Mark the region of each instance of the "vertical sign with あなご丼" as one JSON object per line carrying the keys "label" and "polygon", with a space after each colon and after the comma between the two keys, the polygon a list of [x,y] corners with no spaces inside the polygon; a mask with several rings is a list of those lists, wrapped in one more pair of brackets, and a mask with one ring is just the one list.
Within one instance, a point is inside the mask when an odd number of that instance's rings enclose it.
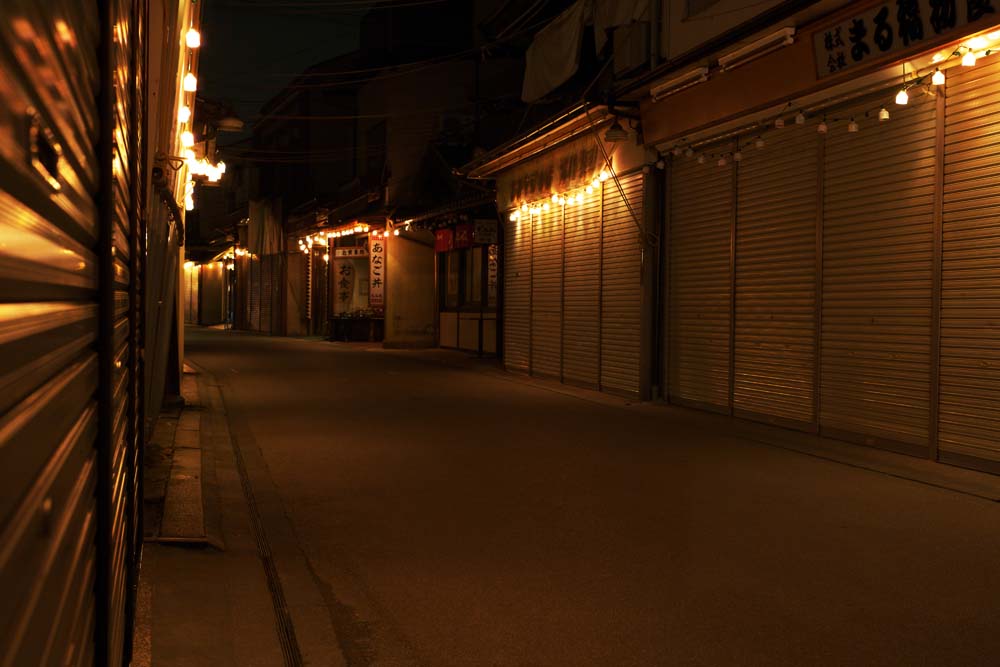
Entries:
{"label": "vertical sign with \u3042\u306a\u3054\u4e3c", "polygon": [[387,239],[378,237],[370,239],[370,278],[369,304],[372,309],[382,310],[384,306],[385,264],[386,247]]}

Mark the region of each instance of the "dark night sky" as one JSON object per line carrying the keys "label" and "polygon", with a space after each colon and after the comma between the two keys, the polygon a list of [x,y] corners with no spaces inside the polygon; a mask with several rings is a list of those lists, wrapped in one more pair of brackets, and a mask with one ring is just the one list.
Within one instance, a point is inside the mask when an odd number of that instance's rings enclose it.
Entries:
{"label": "dark night sky", "polygon": [[358,45],[360,20],[373,3],[367,0],[205,0],[202,22],[203,42],[200,65],[200,93],[209,98],[232,103],[244,121],[252,121],[262,105],[308,65],[354,50]]}

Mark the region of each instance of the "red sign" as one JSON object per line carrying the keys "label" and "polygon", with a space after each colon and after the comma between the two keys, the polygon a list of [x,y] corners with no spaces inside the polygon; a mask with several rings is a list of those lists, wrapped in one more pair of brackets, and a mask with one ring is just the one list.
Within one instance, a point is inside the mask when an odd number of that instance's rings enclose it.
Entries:
{"label": "red sign", "polygon": [[457,249],[472,247],[473,243],[473,239],[474,225],[470,223],[456,224],[455,232],[454,247]]}
{"label": "red sign", "polygon": [[435,231],[435,252],[446,252],[455,248],[455,241],[453,229],[447,228],[445,229],[439,229]]}

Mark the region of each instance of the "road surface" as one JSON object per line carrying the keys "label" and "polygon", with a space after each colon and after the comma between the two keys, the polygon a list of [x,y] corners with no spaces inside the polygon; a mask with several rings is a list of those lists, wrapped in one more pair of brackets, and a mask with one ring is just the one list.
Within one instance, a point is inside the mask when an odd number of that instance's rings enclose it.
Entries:
{"label": "road surface", "polygon": [[242,446],[259,448],[348,663],[450,665],[997,664],[1000,648],[1000,503],[707,431],[673,417],[673,410],[548,389],[527,381],[437,364],[420,353],[193,329],[188,332],[187,357],[220,381],[233,429]]}

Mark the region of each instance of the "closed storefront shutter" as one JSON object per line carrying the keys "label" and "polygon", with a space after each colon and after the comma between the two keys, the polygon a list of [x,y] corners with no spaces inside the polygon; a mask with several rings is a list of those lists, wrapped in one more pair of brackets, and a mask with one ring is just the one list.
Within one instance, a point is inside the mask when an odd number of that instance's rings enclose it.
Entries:
{"label": "closed storefront shutter", "polygon": [[641,279],[642,241],[640,232],[643,222],[643,175],[642,172],[607,180],[603,185],[603,228],[601,252],[601,312],[600,383],[602,389],[637,396],[640,389],[640,363],[642,286]]}
{"label": "closed storefront shutter", "polygon": [[600,283],[601,197],[591,195],[583,203],[565,208],[565,249],[563,327],[563,378],[566,382],[594,388],[599,386],[600,319]]}
{"label": "closed storefront shutter", "polygon": [[[692,157],[673,160],[668,192],[670,199],[669,242],[670,254],[669,287],[669,390],[671,401],[729,412],[731,273],[731,240],[733,216],[733,188],[731,163],[720,167],[714,157],[701,163]],[[728,153],[732,146],[723,146],[715,151]]]}
{"label": "closed storefront shutter", "polygon": [[[940,459],[996,469],[1000,458],[1000,161],[996,160],[1000,147],[1000,63],[993,62],[971,69],[957,68],[949,72],[946,101],[943,218],[939,440]],[[964,457],[994,462],[983,466]]]}
{"label": "closed storefront shutter", "polygon": [[[96,603],[93,595],[97,568],[95,542],[97,515],[98,352],[99,227],[96,194],[99,177],[94,146],[97,140],[97,79],[98,27],[78,8],[68,13],[80,44],[62,60],[60,42],[43,21],[30,22],[27,3],[21,3],[21,30],[30,30],[37,43],[20,47],[21,59],[5,49],[21,43],[8,21],[0,29],[4,46],[0,48],[0,225],[0,322],[0,545],[0,591],[0,663],[15,665],[42,664],[46,643],[52,641],[48,660],[53,664],[92,664]],[[31,107],[40,111],[28,121],[35,125],[41,147],[62,149],[62,158],[34,170],[27,131],[12,132],[23,123],[22,112]],[[42,69],[59,73],[65,65],[70,90],[62,91],[30,85],[33,79],[43,80]],[[49,177],[59,180],[59,192],[48,181]]]}
{"label": "closed storefront shutter", "polygon": [[736,236],[734,407],[735,413],[802,424],[814,423],[815,377],[816,261],[820,135],[812,128],[792,126],[762,135],[764,145],[758,148],[755,140],[747,141],[738,168],[738,206]]}
{"label": "closed storefront shutter", "polygon": [[249,296],[250,300],[249,307],[249,317],[248,328],[253,331],[260,331],[260,313],[261,263],[259,258],[251,257],[249,261]]}
{"label": "closed storefront shutter", "polygon": [[271,334],[273,279],[273,269],[275,256],[271,255],[266,255],[261,258],[261,292],[260,296],[261,324],[260,330],[264,333]]}
{"label": "closed storefront shutter", "polygon": [[531,373],[537,375],[556,378],[561,376],[562,276],[562,207],[554,205],[550,209],[530,216],[532,224],[531,251],[532,262],[531,267],[532,284],[531,291]]}
{"label": "closed storefront shutter", "polygon": [[934,175],[935,171],[934,105],[932,96],[921,95],[905,106],[893,106],[891,120],[885,123],[862,117],[864,107],[836,111],[837,118],[857,118],[861,131],[848,133],[845,120],[832,123],[825,147],[820,425],[824,433],[900,449],[924,452],[929,438]]}
{"label": "closed storefront shutter", "polygon": [[505,365],[507,369],[527,372],[529,368],[529,359],[531,304],[531,221],[528,213],[524,212],[519,220],[506,223],[505,228],[504,283],[504,324],[504,355]]}

